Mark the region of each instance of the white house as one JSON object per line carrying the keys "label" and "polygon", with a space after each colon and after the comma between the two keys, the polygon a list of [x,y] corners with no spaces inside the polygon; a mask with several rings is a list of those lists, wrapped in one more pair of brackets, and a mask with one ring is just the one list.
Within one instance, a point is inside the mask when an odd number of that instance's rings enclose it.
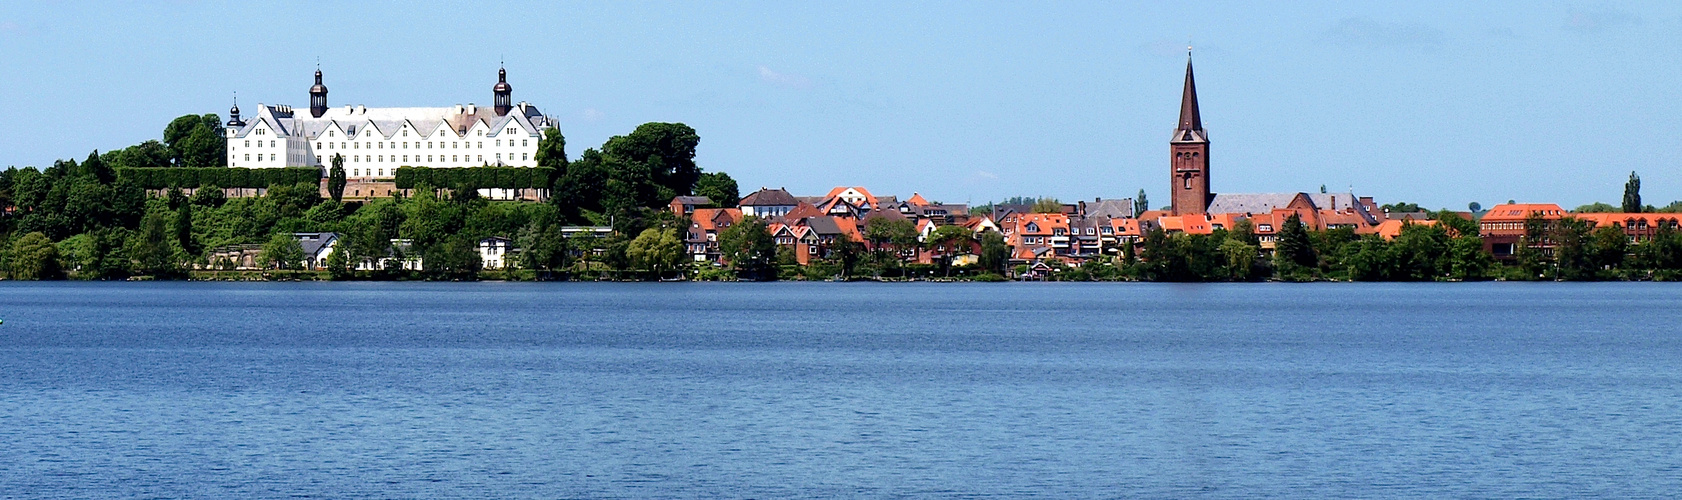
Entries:
{"label": "white house", "polygon": [[559,125],[527,102],[512,103],[505,70],[499,70],[499,81],[493,88],[493,106],[484,108],[471,103],[449,107],[376,108],[357,105],[328,108],[321,72],[317,69],[307,112],[299,112],[286,105],[258,105],[257,115],[243,120],[237,104],[231,109],[226,129],[228,167],[254,168],[311,167],[325,168],[334,154],[343,155],[346,174],[351,179],[390,178],[401,165],[429,168],[491,166],[536,167],[536,152],[545,128]]}
{"label": "white house", "polygon": [[305,269],[321,269],[325,267],[327,260],[336,249],[340,239],[337,233],[325,232],[327,233],[293,233],[303,250]]}
{"label": "white house", "polygon": [[515,251],[512,240],[502,237],[492,237],[479,240],[479,251],[483,269],[499,269],[510,266]]}

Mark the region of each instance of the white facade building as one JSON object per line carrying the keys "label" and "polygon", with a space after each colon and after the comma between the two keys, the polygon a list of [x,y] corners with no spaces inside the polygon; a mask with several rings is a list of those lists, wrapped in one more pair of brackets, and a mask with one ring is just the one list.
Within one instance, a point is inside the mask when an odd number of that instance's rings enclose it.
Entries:
{"label": "white facade building", "polygon": [[316,83],[310,90],[311,108],[303,113],[285,105],[258,105],[257,115],[242,121],[237,104],[231,111],[227,129],[227,166],[245,168],[322,167],[324,176],[334,154],[343,155],[346,177],[353,179],[391,178],[399,166],[439,168],[489,166],[536,167],[536,150],[545,128],[558,125],[526,102],[512,103],[505,70],[499,70],[499,81],[493,88],[493,107],[480,107],[473,104],[423,108],[371,108],[358,105],[327,108],[326,91],[319,69],[315,74]]}

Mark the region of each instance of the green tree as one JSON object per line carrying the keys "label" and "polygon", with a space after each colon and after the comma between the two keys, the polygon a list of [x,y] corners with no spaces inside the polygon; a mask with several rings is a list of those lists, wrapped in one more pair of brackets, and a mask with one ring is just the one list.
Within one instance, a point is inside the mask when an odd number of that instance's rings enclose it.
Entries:
{"label": "green tree", "polygon": [[676,237],[676,231],[662,228],[647,228],[632,241],[626,251],[634,267],[651,271],[658,277],[663,276],[663,272],[682,266],[684,254],[682,242]]}
{"label": "green tree", "polygon": [[918,239],[919,235],[915,225],[911,221],[904,219],[872,219],[865,229],[863,235],[879,252],[891,254],[893,263],[901,263],[908,258],[913,258],[919,243]]}
{"label": "green tree", "polygon": [[1636,173],[1632,171],[1624,189],[1622,208],[1623,213],[1639,213],[1643,211],[1643,207],[1640,192],[1641,182]]}
{"label": "green tree", "polygon": [[774,279],[777,246],[764,221],[752,216],[748,216],[722,231],[718,237],[720,251],[739,276],[749,279],[760,280]]}
{"label": "green tree", "polygon": [[1565,217],[1555,222],[1549,235],[1554,244],[1554,260],[1558,279],[1575,281],[1595,279],[1597,267],[1593,258],[1592,242],[1590,240],[1591,229],[1586,221],[1572,217]]}
{"label": "green tree", "polygon": [[1145,189],[1140,189],[1134,202],[1134,216],[1137,217],[1150,209]]}
{"label": "green tree", "polygon": [[329,254],[324,264],[332,279],[339,280],[346,279],[353,276],[353,267],[351,263],[350,253],[347,248],[349,245],[342,241]]}
{"label": "green tree", "polygon": [[1281,266],[1281,272],[1289,268],[1312,268],[1317,266],[1318,259],[1314,252],[1308,231],[1298,215],[1292,213],[1278,232],[1275,250],[1276,260]]}
{"label": "green tree", "polygon": [[89,154],[91,155],[81,164],[81,174],[90,177],[102,184],[109,184],[115,181],[115,171],[103,161],[97,150]]}
{"label": "green tree", "polygon": [[959,255],[969,253],[973,234],[968,228],[958,225],[945,225],[936,227],[929,237],[929,243],[932,248],[939,252],[942,259],[944,275],[949,277],[953,260]]}
{"label": "green tree", "polygon": [[1061,213],[1063,209],[1063,205],[1058,199],[1046,197],[1036,200],[1031,207],[1031,213]]}
{"label": "green tree", "polygon": [[298,240],[290,234],[275,234],[264,244],[258,254],[257,259],[266,269],[302,269],[305,256]]}
{"label": "green tree", "polygon": [[558,128],[550,127],[543,131],[543,138],[539,141],[535,158],[536,164],[540,167],[554,168],[557,175],[564,175],[568,167],[569,160],[566,155],[565,148],[566,140]]}
{"label": "green tree", "polygon": [[735,207],[740,199],[737,182],[727,174],[722,172],[702,173],[696,183],[694,191],[696,195],[707,197],[715,205],[721,207]]}
{"label": "green tree", "polygon": [[197,189],[191,198],[190,203],[197,206],[209,208],[220,208],[227,200],[225,192],[219,187],[214,185],[209,185]]}
{"label": "green tree", "polygon": [[482,265],[477,239],[464,234],[455,234],[425,248],[423,252],[423,270],[436,279],[471,280],[475,278]]}
{"label": "green tree", "polygon": [[1259,253],[1259,247],[1247,243],[1241,239],[1228,236],[1222,241],[1218,248],[1226,260],[1225,265],[1226,278],[1235,281],[1247,281],[1253,278],[1256,272],[1256,264]]}
{"label": "green tree", "polygon": [[983,231],[979,238],[981,250],[978,260],[979,266],[988,271],[1003,274],[1010,258],[1010,249],[1003,235],[996,231]]}
{"label": "green tree", "polygon": [[[629,135],[610,138],[602,147],[602,153],[607,156],[619,158],[628,163],[641,165],[653,183],[670,189],[674,196],[691,194],[701,171],[693,160],[700,138],[694,129],[681,123],[665,123],[653,122],[640,125]],[[671,196],[666,196],[662,202],[670,200]]]}
{"label": "green tree", "polygon": [[193,239],[193,205],[189,203],[183,203],[176,211],[176,216],[174,222],[174,236],[179,248],[188,254],[198,254],[198,248]]}
{"label": "green tree", "polygon": [[57,248],[45,234],[38,232],[31,232],[14,241],[11,249],[10,272],[11,279],[24,280],[48,280],[62,277],[59,262],[59,256]]}
{"label": "green tree", "polygon": [[200,168],[226,166],[225,152],[226,144],[219,116],[214,113],[204,115],[186,115],[176,118],[164,130],[164,140],[170,151],[175,166]]}
{"label": "green tree", "polygon": [[331,199],[337,202],[342,200],[345,188],[347,183],[346,172],[343,166],[344,159],[342,155],[336,153],[330,158],[331,166],[328,181],[328,191]]}
{"label": "green tree", "polygon": [[144,216],[137,231],[132,234],[128,243],[128,254],[135,262],[135,270],[140,273],[155,276],[173,276],[179,272],[176,256],[176,249],[172,243],[172,236],[169,230],[168,207],[154,205]]}

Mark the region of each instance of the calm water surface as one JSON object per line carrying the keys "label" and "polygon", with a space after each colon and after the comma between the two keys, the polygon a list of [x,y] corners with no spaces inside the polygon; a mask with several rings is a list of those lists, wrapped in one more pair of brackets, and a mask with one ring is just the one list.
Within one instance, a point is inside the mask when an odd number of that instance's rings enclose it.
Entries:
{"label": "calm water surface", "polygon": [[1682,286],[1661,284],[842,284],[0,283],[0,497],[1021,497],[1668,497],[1682,489]]}

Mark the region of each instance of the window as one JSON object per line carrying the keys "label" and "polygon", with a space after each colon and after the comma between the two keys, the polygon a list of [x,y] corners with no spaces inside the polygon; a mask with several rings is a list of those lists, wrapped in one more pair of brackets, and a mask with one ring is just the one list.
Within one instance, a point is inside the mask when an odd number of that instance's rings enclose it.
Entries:
{"label": "window", "polygon": [[251,141],[247,140],[243,142],[245,147],[250,147],[250,142]]}
{"label": "window", "polygon": [[244,156],[244,160],[248,161],[250,160],[250,156],[251,155],[247,154]]}
{"label": "window", "polygon": [[360,170],[358,169],[353,169],[352,171],[352,175],[355,176],[360,176]]}
{"label": "window", "polygon": [[511,127],[507,129],[507,134],[512,134],[516,133],[516,128]]}
{"label": "window", "polygon": [[409,147],[409,142],[403,142],[400,144],[404,145],[401,147],[404,149],[408,149]]}
{"label": "window", "polygon": [[385,174],[385,169],[383,168],[379,168],[381,169],[378,169],[379,174],[377,175],[384,176]]}
{"label": "window", "polygon": [[386,145],[384,142],[379,142],[381,143],[377,143],[379,149],[384,149]]}
{"label": "window", "polygon": [[478,140],[476,148],[482,149],[483,147],[483,142]]}
{"label": "window", "polygon": [[402,158],[403,163],[408,161],[408,155],[403,155]]}
{"label": "window", "polygon": [[483,130],[479,130],[477,133],[478,136],[482,137],[485,135],[485,131]]}
{"label": "window", "polygon": [[275,147],[276,145],[276,141],[272,140],[271,140],[269,144],[270,147]]}
{"label": "window", "polygon": [[265,133],[266,129],[262,129],[260,128],[255,131],[256,135],[265,135]]}
{"label": "window", "polygon": [[1273,228],[1271,224],[1261,224],[1257,226],[1258,231],[1268,232],[1272,232]]}
{"label": "window", "polygon": [[501,147],[501,140],[499,139],[494,141],[494,146],[497,147]]}
{"label": "window", "polygon": [[322,163],[322,157],[320,156],[316,156],[315,159],[316,163],[318,164]]}
{"label": "window", "polygon": [[483,161],[483,156],[481,155],[477,155],[476,160],[477,161]]}
{"label": "window", "polygon": [[352,145],[352,149],[360,149],[360,143],[351,143]]}
{"label": "window", "polygon": [[433,155],[427,155],[427,161],[430,162],[432,161]]}
{"label": "window", "polygon": [[427,146],[428,149],[432,149],[434,147],[434,143],[432,142],[426,142]]}
{"label": "window", "polygon": [[334,137],[334,131],[330,130],[327,133],[328,137]]}
{"label": "window", "polygon": [[528,141],[523,139],[521,141],[521,146],[527,146]]}
{"label": "window", "polygon": [[455,149],[459,149],[461,143],[458,141],[452,141],[451,143],[451,147]]}
{"label": "window", "polygon": [[410,132],[406,129],[405,128],[402,132],[403,137],[408,137],[409,133]]}
{"label": "window", "polygon": [[454,162],[459,162],[459,161],[455,155],[452,155],[451,157],[451,161]]}
{"label": "window", "polygon": [[502,160],[502,156],[501,153],[496,153],[495,155],[495,159],[500,162]]}

